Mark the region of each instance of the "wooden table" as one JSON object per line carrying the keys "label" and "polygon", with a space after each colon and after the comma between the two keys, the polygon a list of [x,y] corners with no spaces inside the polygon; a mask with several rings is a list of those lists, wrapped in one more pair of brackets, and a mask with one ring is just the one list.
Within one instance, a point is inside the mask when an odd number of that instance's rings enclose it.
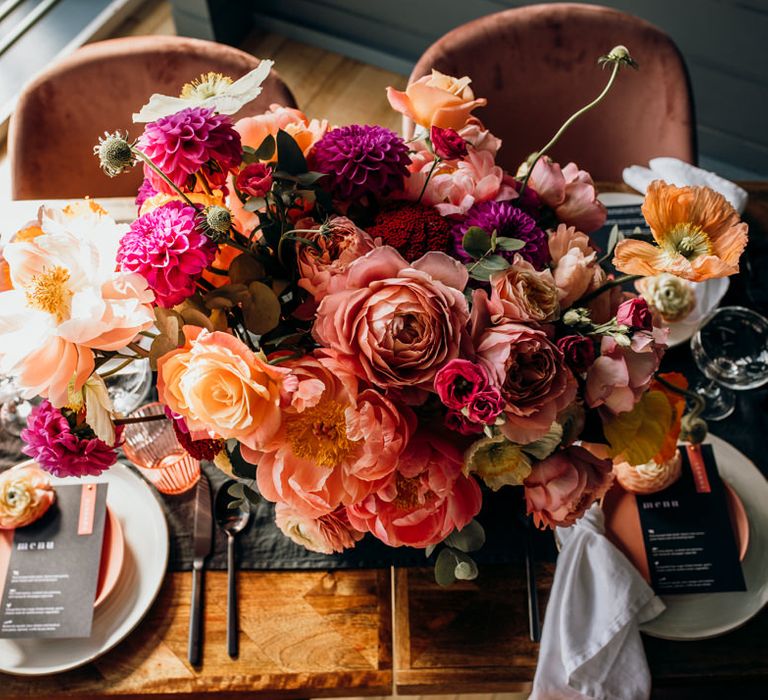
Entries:
{"label": "wooden table", "polygon": [[[188,666],[186,652],[191,577],[189,573],[170,573],[156,602],[134,633],[112,651],[83,668],[48,678],[23,679],[0,675],[0,697],[85,698],[173,698],[192,693],[224,700],[251,697],[281,698],[389,694],[394,686],[400,694],[517,691],[529,690],[539,647],[528,640],[525,581],[521,566],[484,567],[478,580],[440,589],[433,581],[431,569],[286,572],[240,572],[241,656],[235,662],[226,655],[225,631],[226,579],[224,572],[209,572],[206,578],[206,608],[203,663],[198,669]],[[768,685],[768,611],[764,611],[741,629],[716,639],[684,643],[645,639],[655,690],[662,697],[761,697]],[[768,183],[747,183],[752,196],[745,218],[750,221],[753,236],[768,234]],[[543,613],[554,570],[553,564],[538,565],[539,596]],[[693,686],[695,695],[685,694]]]}

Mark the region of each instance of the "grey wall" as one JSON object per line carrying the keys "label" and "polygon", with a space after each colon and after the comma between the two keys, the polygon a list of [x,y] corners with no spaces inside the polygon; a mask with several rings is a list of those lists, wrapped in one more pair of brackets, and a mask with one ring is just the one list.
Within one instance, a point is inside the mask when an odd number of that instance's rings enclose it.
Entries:
{"label": "grey wall", "polygon": [[[609,5],[649,20],[669,33],[683,52],[691,74],[698,117],[699,143],[702,164],[731,177],[768,177],[768,130],[765,123],[768,110],[768,0],[606,0],[598,4]],[[530,4],[511,0],[259,0],[253,4],[255,25],[296,39],[321,46],[406,75],[425,48],[445,32],[471,19],[512,7]]]}

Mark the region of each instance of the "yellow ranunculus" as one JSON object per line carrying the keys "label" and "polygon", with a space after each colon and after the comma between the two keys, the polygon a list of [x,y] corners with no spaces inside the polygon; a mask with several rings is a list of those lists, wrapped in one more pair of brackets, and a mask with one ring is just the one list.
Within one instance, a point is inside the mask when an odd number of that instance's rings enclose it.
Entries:
{"label": "yellow ranunculus", "polygon": [[520,485],[531,472],[531,464],[529,459],[522,451],[520,446],[510,441],[502,435],[498,435],[491,438],[482,438],[472,445],[468,450],[465,456],[465,472],[474,472],[481,477],[488,487],[495,491],[505,485]]}

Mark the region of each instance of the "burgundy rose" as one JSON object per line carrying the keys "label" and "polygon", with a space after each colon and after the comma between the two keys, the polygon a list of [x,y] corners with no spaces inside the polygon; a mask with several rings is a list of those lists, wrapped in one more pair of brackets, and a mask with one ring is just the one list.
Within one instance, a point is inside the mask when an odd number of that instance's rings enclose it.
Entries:
{"label": "burgundy rose", "polygon": [[238,190],[250,196],[259,197],[264,197],[270,191],[273,181],[272,171],[270,167],[262,163],[258,162],[249,164],[238,173],[236,180],[236,186]]}
{"label": "burgundy rose", "polygon": [[577,374],[582,374],[588,370],[595,360],[596,353],[593,340],[588,337],[580,335],[570,335],[559,339],[557,342],[557,346],[563,353],[566,364]]}
{"label": "burgundy rose", "polygon": [[471,404],[477,394],[487,389],[489,382],[488,374],[484,367],[463,359],[453,359],[440,369],[435,376],[434,388],[444,405],[451,409],[459,410]]}
{"label": "burgundy rose", "polygon": [[433,148],[436,155],[443,160],[455,160],[468,155],[467,143],[455,129],[432,126],[430,136]]}
{"label": "burgundy rose", "polygon": [[492,425],[505,408],[505,402],[499,389],[492,386],[485,390],[476,394],[468,408],[468,417],[470,421],[485,425]]}
{"label": "burgundy rose", "polygon": [[449,431],[463,435],[476,435],[483,432],[483,426],[479,424],[472,422],[459,411],[450,410],[446,415],[444,422]]}
{"label": "burgundy rose", "polygon": [[616,314],[616,320],[618,324],[626,326],[633,330],[644,330],[649,331],[653,329],[653,321],[651,312],[645,299],[641,297],[636,297],[620,304]]}

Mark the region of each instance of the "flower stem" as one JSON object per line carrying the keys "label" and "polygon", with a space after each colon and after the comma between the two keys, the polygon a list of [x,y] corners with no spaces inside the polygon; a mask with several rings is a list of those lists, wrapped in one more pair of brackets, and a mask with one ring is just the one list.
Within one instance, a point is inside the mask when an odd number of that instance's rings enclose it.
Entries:
{"label": "flower stem", "polygon": [[129,343],[127,347],[134,351],[138,357],[134,359],[136,359],[149,357],[149,352],[139,346],[136,342],[133,343]]}
{"label": "flower stem", "polygon": [[162,172],[159,167],[155,165],[153,161],[141,151],[135,147],[136,146],[132,147],[132,151],[136,157],[140,159],[168,184],[175,192],[185,200],[187,204],[194,207],[194,203],[189,198],[166,174]]}
{"label": "flower stem", "polygon": [[102,379],[107,378],[119,372],[133,362],[135,358],[127,359],[112,369],[102,373],[100,375]]}
{"label": "flower stem", "polygon": [[195,175],[197,181],[207,195],[212,196],[212,192],[205,176],[198,170]]}
{"label": "flower stem", "polygon": [[139,334],[145,337],[152,339],[158,338],[158,334],[152,333],[148,331],[140,331]]}
{"label": "flower stem", "polygon": [[436,156],[430,169],[419,196],[416,201],[416,205],[420,203],[424,195],[429,182],[437,166],[442,160]]}
{"label": "flower stem", "polygon": [[604,285],[582,297],[574,306],[583,306],[588,302],[605,292],[614,287],[622,285],[627,282],[630,282],[641,278],[643,275],[623,275],[607,282]]}
{"label": "flower stem", "polygon": [[533,169],[540,158],[544,155],[554,146],[565,131],[581,116],[599,104],[609,92],[622,65],[616,61],[613,66],[611,74],[605,87],[601,93],[594,100],[578,110],[566,120],[549,142],[539,151],[535,155],[522,181],[519,193],[523,193]]}

